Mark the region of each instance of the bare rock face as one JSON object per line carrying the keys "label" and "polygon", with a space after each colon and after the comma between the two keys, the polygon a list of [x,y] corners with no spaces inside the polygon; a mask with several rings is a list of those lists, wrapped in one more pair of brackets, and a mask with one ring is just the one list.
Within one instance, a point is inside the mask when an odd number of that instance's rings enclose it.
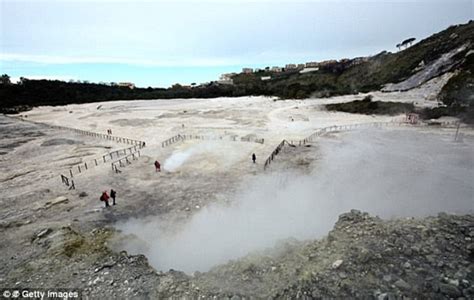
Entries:
{"label": "bare rock face", "polygon": [[188,278],[182,274],[178,277],[166,272],[166,280],[159,285],[158,295],[165,297],[172,296],[207,297],[280,298],[289,299],[306,298],[363,298],[394,299],[406,297],[417,298],[454,298],[459,297],[472,298],[474,290],[474,274],[472,238],[474,231],[474,215],[457,216],[444,214],[424,219],[406,219],[386,221],[363,212],[353,210],[340,216],[332,231],[322,240],[302,242],[288,241],[285,246],[257,255],[253,254],[214,268],[205,273],[197,273]]}
{"label": "bare rock face", "polygon": [[[325,238],[319,240],[301,241],[290,239],[281,242],[273,248],[216,266],[208,272],[189,275],[179,271],[158,272],[151,268],[146,257],[142,255],[129,255],[125,252],[113,252],[108,246],[115,232],[106,228],[96,228],[87,233],[72,226],[38,228],[26,243],[35,248],[35,255],[24,264],[19,264],[3,278],[2,284],[20,287],[37,286],[65,286],[82,290],[84,298],[117,298],[197,299],[201,297],[222,299],[277,298],[287,299],[310,298],[375,298],[379,299],[418,298],[455,298],[462,297],[469,299],[474,297],[474,215],[459,216],[444,214],[423,219],[403,219],[386,221],[357,210],[353,210],[340,216],[333,229]],[[64,197],[51,202],[64,203]]]}
{"label": "bare rock face", "polygon": [[387,92],[406,91],[414,88],[419,86],[427,81],[453,69],[458,65],[460,61],[455,59],[458,54],[463,52],[467,50],[470,45],[466,44],[460,47],[442,55],[441,57],[434,61],[428,64],[426,64],[422,61],[418,67],[414,70],[416,73],[407,79],[401,82],[397,83],[391,83],[387,84],[382,88],[382,92]]}

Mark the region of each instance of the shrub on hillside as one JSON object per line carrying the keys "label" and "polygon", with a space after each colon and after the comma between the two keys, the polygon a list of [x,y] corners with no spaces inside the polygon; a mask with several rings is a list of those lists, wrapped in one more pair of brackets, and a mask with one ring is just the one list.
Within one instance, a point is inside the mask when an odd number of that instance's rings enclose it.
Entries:
{"label": "shrub on hillside", "polygon": [[414,105],[411,103],[387,102],[377,101],[372,101],[372,96],[370,95],[361,100],[356,100],[351,102],[330,104],[326,105],[326,109],[330,111],[340,111],[350,113],[365,114],[369,115],[373,114],[386,115],[395,115],[414,111]]}

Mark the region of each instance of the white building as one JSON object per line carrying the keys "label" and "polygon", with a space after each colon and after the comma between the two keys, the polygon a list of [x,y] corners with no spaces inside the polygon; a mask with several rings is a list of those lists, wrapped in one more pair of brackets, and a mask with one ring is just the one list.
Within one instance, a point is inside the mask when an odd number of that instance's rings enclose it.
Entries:
{"label": "white building", "polygon": [[235,73],[224,73],[226,74],[221,74],[218,81],[217,82],[221,84],[233,84],[233,79],[231,78],[237,74]]}
{"label": "white building", "polygon": [[253,73],[253,69],[251,68],[243,68],[242,71],[242,73],[247,74]]}
{"label": "white building", "polygon": [[271,69],[272,72],[276,72],[277,73],[282,72],[282,68],[277,66],[273,66]]}
{"label": "white building", "polygon": [[308,68],[319,67],[319,63],[317,62],[306,62],[305,67]]}
{"label": "white building", "polygon": [[127,87],[131,89],[134,89],[135,88],[135,84],[130,82],[122,82],[118,83],[118,86],[121,87]]}

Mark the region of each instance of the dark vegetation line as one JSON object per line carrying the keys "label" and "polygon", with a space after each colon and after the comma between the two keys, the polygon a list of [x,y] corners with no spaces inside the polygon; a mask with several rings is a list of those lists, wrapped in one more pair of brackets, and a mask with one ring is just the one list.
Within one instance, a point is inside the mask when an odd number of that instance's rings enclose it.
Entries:
{"label": "dark vegetation line", "polygon": [[416,107],[411,103],[389,102],[376,101],[372,101],[372,96],[368,95],[362,100],[357,100],[350,102],[330,104],[325,105],[326,109],[330,111],[340,111],[350,113],[354,113],[372,115],[372,114],[387,115],[396,115],[398,114],[414,112]]}
{"label": "dark vegetation line", "polygon": [[[469,118],[474,117],[474,82],[473,78],[474,66],[474,55],[464,57],[474,44],[474,21],[462,25],[452,26],[442,32],[435,34],[404,50],[395,53],[383,52],[357,64],[351,60],[341,61],[321,67],[318,71],[301,74],[295,70],[286,70],[281,73],[270,73],[264,70],[258,73],[238,74],[233,77],[233,85],[214,82],[204,85],[187,87],[177,84],[169,88],[139,88],[131,89],[127,87],[111,86],[102,84],[23,79],[19,84],[10,84],[8,75],[2,75],[0,83],[0,112],[6,113],[27,110],[31,107],[42,105],[62,105],[117,100],[226,97],[253,96],[275,96],[285,99],[301,99],[314,96],[325,97],[368,92],[381,89],[384,84],[399,82],[409,78],[422,60],[427,65],[444,54],[465,44],[469,45],[465,51],[459,54],[460,63],[457,67],[458,73],[450,79],[440,94],[440,99],[447,106],[424,112],[427,117],[437,117],[445,115],[455,115],[462,113]],[[399,109],[403,111],[410,108],[402,105],[390,106],[377,102],[354,104],[365,113],[369,111],[391,113]],[[266,76],[272,74],[272,80],[261,80],[261,76]],[[338,108],[359,112],[345,105]]]}

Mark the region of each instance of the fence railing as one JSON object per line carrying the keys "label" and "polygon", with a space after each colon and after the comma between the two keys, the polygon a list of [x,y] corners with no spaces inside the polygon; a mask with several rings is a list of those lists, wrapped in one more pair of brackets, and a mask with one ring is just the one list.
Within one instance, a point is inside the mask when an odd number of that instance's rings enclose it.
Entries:
{"label": "fence railing", "polygon": [[92,168],[99,166],[119,157],[126,156],[128,152],[130,154],[137,151],[137,150],[142,148],[139,146],[132,146],[130,147],[116,150],[103,155],[99,158],[96,158],[88,161],[82,162],[73,166],[69,170],[69,174],[71,178]]}
{"label": "fence railing", "polygon": [[392,121],[388,122],[379,122],[361,123],[344,125],[332,126],[319,129],[315,132],[309,136],[302,140],[298,141],[298,145],[303,145],[308,142],[312,142],[315,138],[330,132],[339,131],[344,131],[357,129],[362,128],[378,127],[401,126],[419,127],[428,126],[440,126],[445,127],[454,126],[458,126],[459,121],[450,121],[438,122],[434,121],[428,122],[419,122],[414,124],[404,121]]}
{"label": "fence railing", "polygon": [[323,128],[319,129],[309,136],[302,140],[298,141],[298,145],[304,145],[309,142],[313,142],[315,138],[326,134],[331,132],[340,131],[345,131],[357,129],[362,128],[376,127],[389,126],[397,125],[399,126],[404,125],[407,123],[399,122],[372,122],[370,123],[362,123],[343,125],[336,125]]}
{"label": "fence railing", "polygon": [[49,124],[25,119],[26,118],[14,117],[10,117],[13,118],[18,119],[22,121],[27,122],[49,128],[69,131],[74,133],[92,137],[97,138],[113,141],[120,143],[135,145],[143,147],[145,146],[145,142],[143,141],[131,139],[123,137],[89,131],[74,128],[63,126]]}
{"label": "fence railing", "polygon": [[136,151],[131,153],[111,163],[112,170],[116,173],[120,173],[121,172],[118,167],[124,167],[129,164],[131,164],[131,160],[137,160],[141,155],[140,150],[138,150]]}
{"label": "fence railing", "polygon": [[362,123],[342,125],[335,125],[319,129],[315,132],[307,137],[301,140],[297,141],[291,141],[283,140],[272,152],[266,160],[264,166],[264,170],[268,167],[275,157],[281,150],[285,144],[292,146],[302,146],[307,144],[313,142],[316,138],[331,132],[340,131],[345,131],[363,128],[378,127],[378,128],[392,126],[408,126],[412,127],[431,126],[459,126],[459,121],[430,122],[421,122],[414,124],[408,122],[394,121],[390,122],[378,122]]}
{"label": "fence railing", "polygon": [[241,137],[241,141],[246,142],[253,142],[257,143],[264,144],[264,138],[245,137]]}
{"label": "fence railing", "polygon": [[75,189],[74,179],[73,181],[73,179],[69,179],[68,177],[61,174],[61,179],[62,183],[69,187],[69,190],[74,189]]}
{"label": "fence railing", "polygon": [[265,161],[264,166],[264,171],[268,166],[274,160],[275,156],[279,154],[285,144],[287,144],[293,146],[295,146],[286,140],[282,140],[272,152]]}
{"label": "fence railing", "polygon": [[[237,136],[226,136],[204,135],[182,134],[178,134],[162,142],[162,146],[163,148],[178,142],[180,141],[197,139],[200,140],[221,140],[238,141]],[[245,142],[253,142],[263,144],[265,139],[261,138],[247,137],[242,137],[241,136],[240,141]]]}
{"label": "fence railing", "polygon": [[163,148],[175,143],[184,139],[183,138],[180,134],[178,134],[162,142],[162,146]]}
{"label": "fence railing", "polygon": [[[134,145],[127,148],[117,150],[104,155],[101,158],[79,163],[69,169],[69,177],[62,174],[60,175],[62,183],[69,187],[69,189],[75,189],[74,181],[72,178],[76,175],[111,160],[115,157],[117,158],[124,154],[127,157],[131,155],[139,149],[145,147],[145,142],[143,141],[117,136],[109,134],[105,134],[83,130],[64,126],[54,125],[38,122],[17,117],[10,117],[26,122],[54,129],[70,131],[70,132],[95,138],[99,138],[125,144]],[[127,150],[131,153],[127,156]]]}

